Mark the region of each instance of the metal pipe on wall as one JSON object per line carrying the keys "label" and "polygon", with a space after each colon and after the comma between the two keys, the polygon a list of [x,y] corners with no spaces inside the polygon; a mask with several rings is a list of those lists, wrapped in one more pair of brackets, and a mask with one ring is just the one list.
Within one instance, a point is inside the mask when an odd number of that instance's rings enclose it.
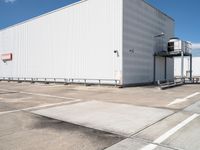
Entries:
{"label": "metal pipe on wall", "polygon": [[184,53],[185,52],[181,51],[181,79],[185,78],[184,77]]}

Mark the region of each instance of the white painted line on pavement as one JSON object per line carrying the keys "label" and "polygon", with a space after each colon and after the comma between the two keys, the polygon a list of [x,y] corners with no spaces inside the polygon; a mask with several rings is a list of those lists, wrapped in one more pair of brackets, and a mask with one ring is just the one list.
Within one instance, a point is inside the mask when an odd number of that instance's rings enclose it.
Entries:
{"label": "white painted line on pavement", "polygon": [[157,148],[159,146],[154,144],[150,144],[141,149],[142,150],[153,150]]}
{"label": "white painted line on pavement", "polygon": [[45,87],[49,87],[47,88],[56,87],[64,87],[67,86],[62,84],[60,85],[53,84],[47,85],[43,84],[45,85],[41,84],[33,84],[33,86],[37,86],[42,87],[40,86]]}
{"label": "white painted line on pavement", "polygon": [[168,106],[180,103],[184,102],[195,96],[200,94],[199,92],[195,92],[197,93],[194,93],[186,97],[181,99],[182,98],[178,99],[177,99],[167,105]]}
{"label": "white painted line on pavement", "polygon": [[75,100],[73,100],[65,102],[56,103],[43,105],[33,107],[23,108],[25,109],[20,109],[9,111],[0,112],[0,116],[1,115],[17,112],[22,111],[26,111],[36,109],[44,108],[48,107],[61,105],[64,104],[70,104],[76,102],[80,102],[83,100],[77,99]]}
{"label": "white painted line on pavement", "polygon": [[42,106],[31,107],[23,109],[21,110],[29,110],[42,108],[47,107],[60,105],[64,104],[68,104],[76,102],[80,102],[83,100],[78,99],[76,100],[75,100],[64,102],[51,104],[41,105]]}
{"label": "white painted line on pavement", "polygon": [[197,92],[195,93],[190,95],[185,98],[188,99],[200,94],[199,92]]}
{"label": "white painted line on pavement", "polygon": [[45,86],[49,88],[54,87],[66,87],[66,85],[47,85],[49,86]]}
{"label": "white painted line on pavement", "polygon": [[19,92],[19,93],[33,95],[47,97],[56,98],[70,100],[68,99],[75,100],[75,98],[71,98],[67,97],[58,96],[46,94],[38,93],[24,92]]}
{"label": "white painted line on pavement", "polygon": [[[31,99],[33,97],[25,97],[21,98],[9,99],[7,100],[22,100]],[[6,99],[6,98],[5,97],[5,99]]]}
{"label": "white painted line on pavement", "polygon": [[12,99],[4,98],[0,98],[2,100],[5,102],[12,103],[13,102],[17,102],[25,100],[32,99],[32,97],[25,97],[23,98],[16,98]]}
{"label": "white painted line on pavement", "polygon": [[70,100],[71,99],[72,100],[76,100],[76,98],[72,98],[59,96],[52,95],[40,93],[33,93],[29,92],[17,91],[4,89],[0,89],[2,91],[10,92],[14,92],[24,94],[34,95],[39,96],[47,97],[56,98]]}
{"label": "white painted line on pavement", "polygon": [[153,150],[159,146],[157,145],[154,146],[154,145],[155,144],[160,144],[174,134],[179,130],[188,124],[195,119],[200,116],[199,114],[193,114],[193,115],[189,117],[185,120],[180,123],[176,126],[165,133],[155,140],[152,142],[155,143],[153,144],[150,144],[142,148],[141,150]]}
{"label": "white painted line on pavement", "polygon": [[12,113],[22,111],[20,110],[11,110],[13,111],[8,111],[0,112],[0,116],[1,115]]}

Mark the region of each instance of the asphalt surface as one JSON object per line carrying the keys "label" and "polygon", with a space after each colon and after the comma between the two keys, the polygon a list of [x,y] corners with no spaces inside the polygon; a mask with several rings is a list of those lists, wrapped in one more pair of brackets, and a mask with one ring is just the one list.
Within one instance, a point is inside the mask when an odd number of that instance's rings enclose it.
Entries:
{"label": "asphalt surface", "polygon": [[153,86],[137,87],[120,89],[112,87],[68,85],[50,84],[49,85],[43,84],[18,83],[14,82],[0,82],[0,149],[5,150],[41,150],[45,149],[56,150],[62,149],[77,150],[145,150],[200,150],[200,115],[200,85],[186,85],[162,91]]}

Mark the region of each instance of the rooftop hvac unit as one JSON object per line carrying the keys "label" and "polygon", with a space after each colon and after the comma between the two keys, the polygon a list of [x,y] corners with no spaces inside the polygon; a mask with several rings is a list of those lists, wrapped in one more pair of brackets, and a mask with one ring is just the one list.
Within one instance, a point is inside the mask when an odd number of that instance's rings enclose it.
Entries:
{"label": "rooftop hvac unit", "polygon": [[168,52],[179,52],[183,51],[185,53],[191,53],[191,46],[192,44],[190,42],[181,40],[180,39],[175,37],[176,38],[171,38],[168,42]]}

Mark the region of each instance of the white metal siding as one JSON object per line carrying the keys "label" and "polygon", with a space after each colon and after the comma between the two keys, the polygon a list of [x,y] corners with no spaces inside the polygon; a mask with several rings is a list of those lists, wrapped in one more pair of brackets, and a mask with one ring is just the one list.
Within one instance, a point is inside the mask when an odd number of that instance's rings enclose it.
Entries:
{"label": "white metal siding", "polygon": [[[10,28],[0,31],[0,53],[13,52],[13,61],[4,62],[0,61],[0,77],[16,77],[39,78],[57,78],[100,79],[110,79],[123,80],[123,84],[153,82],[153,54],[156,50],[154,36],[163,32],[166,34],[165,40],[173,36],[174,23],[171,19],[141,0],[86,0],[59,10],[49,14],[41,16]],[[156,79],[160,80],[164,79],[164,58],[157,58]],[[173,59],[168,59],[167,78],[172,80],[173,76]],[[119,52],[119,58],[114,52],[115,49]],[[133,49],[134,53],[129,52]]]}
{"label": "white metal siding", "polygon": [[[155,9],[142,0],[124,0],[123,9],[123,84],[129,84],[140,83],[153,82],[153,55],[156,50],[155,47],[155,40],[153,37],[163,32],[165,33],[165,43],[171,37],[173,37],[174,33],[174,24],[173,20],[162,13],[156,9]],[[156,80],[164,80],[164,58],[156,58],[156,65],[157,67],[156,72]],[[173,74],[173,59],[168,59],[167,76],[168,79],[173,79],[174,75]],[[130,49],[134,49],[134,53],[129,51]]]}
{"label": "white metal siding", "polygon": [[[192,60],[192,72],[193,76],[200,76],[200,66],[199,68],[200,61],[200,57],[193,57]],[[175,76],[181,76],[181,59],[182,58],[178,57],[174,59],[174,72]],[[184,76],[186,76],[186,72],[189,71],[190,71],[190,59],[189,57],[185,57],[184,60]]]}
{"label": "white metal siding", "polygon": [[[121,79],[122,43],[122,0],[89,0],[87,1],[83,1],[72,6],[61,9],[50,14],[39,17],[7,29],[0,31],[0,53],[13,52],[13,61],[9,61],[5,63],[1,61],[0,64],[0,77],[15,77],[48,78],[72,78],[95,79]],[[114,50],[118,50],[120,55],[117,58],[115,53],[114,55]]]}

